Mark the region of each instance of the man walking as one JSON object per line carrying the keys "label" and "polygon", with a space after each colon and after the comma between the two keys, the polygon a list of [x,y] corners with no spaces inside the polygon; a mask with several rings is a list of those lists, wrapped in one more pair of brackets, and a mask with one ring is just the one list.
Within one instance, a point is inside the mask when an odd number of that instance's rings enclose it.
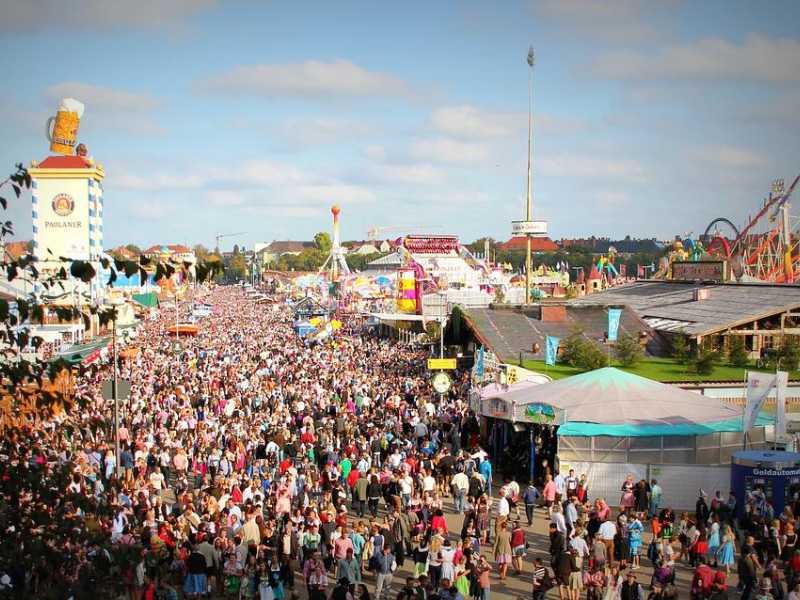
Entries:
{"label": "man walking", "polygon": [[382,553],[376,556],[376,578],[377,576],[375,596],[376,600],[381,600],[384,595],[388,600],[394,571],[397,567],[395,557],[392,553],[391,549],[388,545],[383,548]]}

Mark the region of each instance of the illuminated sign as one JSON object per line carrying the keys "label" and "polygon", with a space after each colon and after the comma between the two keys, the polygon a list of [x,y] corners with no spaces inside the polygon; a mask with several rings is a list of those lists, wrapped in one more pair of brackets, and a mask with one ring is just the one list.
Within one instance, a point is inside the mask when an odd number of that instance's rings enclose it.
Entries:
{"label": "illuminated sign", "polygon": [[719,261],[677,261],[672,263],[672,279],[680,281],[726,281],[728,277],[727,261]]}

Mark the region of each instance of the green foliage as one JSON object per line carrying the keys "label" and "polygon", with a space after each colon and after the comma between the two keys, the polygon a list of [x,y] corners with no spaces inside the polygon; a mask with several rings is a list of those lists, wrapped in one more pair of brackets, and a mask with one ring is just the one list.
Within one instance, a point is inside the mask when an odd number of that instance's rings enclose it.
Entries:
{"label": "green foliage", "polygon": [[720,358],[720,354],[710,343],[706,342],[699,346],[691,360],[691,366],[693,371],[699,375],[710,375],[713,371]]}
{"label": "green foliage", "polygon": [[672,335],[671,346],[671,355],[681,364],[687,364],[689,360],[691,347],[688,336],[682,331]]}
{"label": "green foliage", "polygon": [[626,367],[631,367],[636,365],[643,357],[644,353],[637,336],[626,333],[619,337],[615,345],[615,355],[622,365]]}
{"label": "green foliage", "polygon": [[211,253],[203,244],[197,244],[193,247],[193,251],[197,260],[204,260],[208,259]]}
{"label": "green foliage", "polygon": [[385,256],[385,254],[379,253],[373,253],[364,255],[351,253],[345,256],[345,260],[352,271],[363,271],[366,267],[367,264],[381,257]]}
{"label": "green foliage", "polygon": [[239,280],[246,279],[248,275],[248,265],[245,256],[239,253],[234,253],[229,262],[226,268],[226,275],[229,280]]}
{"label": "green foliage", "polygon": [[322,265],[327,257],[318,248],[307,248],[296,255],[286,253],[277,260],[276,269],[284,271],[317,271]]}
{"label": "green foliage", "polygon": [[332,247],[332,241],[330,235],[326,232],[318,232],[314,237],[314,241],[315,247],[319,252],[327,257],[328,254],[330,254]]}
{"label": "green foliage", "polygon": [[747,367],[749,363],[748,352],[747,354],[744,337],[739,335],[729,336],[728,359],[729,363],[733,366],[740,367]]}
{"label": "green foliage", "polygon": [[130,243],[125,246],[126,249],[138,256],[142,253],[140,247],[135,244]]}
{"label": "green foliage", "polygon": [[782,343],[779,349],[779,354],[778,363],[781,370],[786,370],[790,371],[797,370],[800,363],[800,347],[795,336],[784,336]]}
{"label": "green foliage", "polygon": [[505,294],[501,286],[496,286],[494,293],[494,304],[503,304],[505,301]]}
{"label": "green foliage", "polygon": [[575,327],[563,343],[562,361],[572,366],[580,369],[586,371],[604,367],[608,365],[608,359],[607,354],[594,343],[585,337],[583,330]]}

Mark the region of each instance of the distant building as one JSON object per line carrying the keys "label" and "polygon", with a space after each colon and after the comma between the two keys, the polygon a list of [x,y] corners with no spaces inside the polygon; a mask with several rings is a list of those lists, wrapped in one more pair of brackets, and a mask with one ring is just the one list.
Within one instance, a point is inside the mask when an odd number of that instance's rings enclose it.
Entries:
{"label": "distant building", "polygon": [[107,253],[113,256],[118,257],[124,260],[134,260],[138,259],[138,255],[134,252],[129,249],[125,246],[120,246],[111,250]]}
{"label": "distant building", "polygon": [[266,245],[260,244],[256,244],[255,248],[257,248],[255,252],[256,258],[260,264],[265,265],[276,262],[282,256],[287,254],[294,255],[299,255],[303,250],[316,247],[313,241],[293,241],[287,240],[285,241],[274,241]]}
{"label": "distant building", "polygon": [[147,258],[164,261],[169,260],[180,263],[185,263],[196,264],[196,257],[194,251],[190,248],[186,246],[178,244],[170,244],[168,245],[154,245],[142,251],[142,255]]}

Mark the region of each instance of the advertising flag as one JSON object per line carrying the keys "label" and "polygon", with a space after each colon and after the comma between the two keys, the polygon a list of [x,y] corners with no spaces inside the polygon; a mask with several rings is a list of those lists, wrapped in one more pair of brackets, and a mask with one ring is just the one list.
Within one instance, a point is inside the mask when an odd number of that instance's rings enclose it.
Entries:
{"label": "advertising flag", "polygon": [[788,384],[788,373],[784,371],[778,371],[776,374],[776,412],[775,431],[776,439],[786,435],[786,392]]}
{"label": "advertising flag", "polygon": [[770,391],[776,383],[776,375],[771,373],[754,372],[748,371],[747,376],[746,405],[743,417],[743,431],[746,432],[754,426],[758,415]]}
{"label": "advertising flag", "polygon": [[618,308],[610,308],[608,311],[608,341],[613,342],[617,341],[618,337],[618,332],[622,310]]}
{"label": "advertising flag", "polygon": [[557,353],[560,342],[559,338],[552,336],[546,336],[545,341],[545,361],[546,365],[550,366],[554,366],[556,362]]}
{"label": "advertising flag", "polygon": [[475,366],[475,375],[479,380],[483,379],[485,371],[484,360],[485,362],[485,354],[483,346],[479,348],[477,360]]}

